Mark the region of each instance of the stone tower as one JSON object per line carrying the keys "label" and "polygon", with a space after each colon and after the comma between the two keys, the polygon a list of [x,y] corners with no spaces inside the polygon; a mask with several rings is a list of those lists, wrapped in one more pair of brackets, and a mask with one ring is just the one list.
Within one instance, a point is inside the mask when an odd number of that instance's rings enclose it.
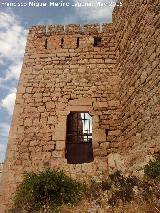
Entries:
{"label": "stone tower", "polygon": [[[114,169],[119,169],[127,173],[131,172],[138,173],[149,159],[151,155],[160,150],[160,130],[159,126],[160,120],[160,86],[160,39],[160,19],[157,10],[160,6],[158,0],[149,1],[141,0],[123,0],[121,7],[115,7],[113,15],[113,24],[93,25],[70,25],[64,26],[60,25],[42,26],[37,26],[30,28],[27,41],[23,64],[17,92],[16,101],[10,133],[0,193],[0,200],[3,205],[7,204],[17,184],[21,181],[24,172],[42,170],[46,168],[57,169],[62,169],[69,175],[76,179],[93,176],[101,177],[105,176]],[[86,143],[76,143],[87,146],[90,142],[93,155],[93,159],[85,163],[68,163],[66,153],[68,116],[73,113],[88,113],[92,118],[92,138]],[[82,124],[80,120],[78,132],[82,134]],[[76,117],[80,119],[81,115]]]}
{"label": "stone tower", "polygon": [[[32,27],[29,31],[21,74],[18,87],[16,100],[9,140],[7,155],[5,166],[7,172],[5,180],[13,190],[17,183],[21,181],[22,176],[24,172],[40,170],[47,168],[64,170],[67,174],[75,178],[94,176],[107,175],[108,170],[107,163],[107,156],[111,151],[116,150],[116,146],[112,147],[112,143],[116,144],[118,135],[120,132],[120,127],[118,123],[119,108],[118,91],[119,78],[116,73],[115,68],[116,59],[115,48],[115,35],[111,24],[104,24],[101,31],[99,23],[92,25],[69,25],[65,26],[57,25],[47,26],[38,26]],[[88,113],[92,116],[92,146],[94,158],[90,163],[71,164],[67,162],[65,155],[66,151],[67,125],[67,118],[71,112]],[[76,121],[73,121],[74,128],[77,128]],[[79,132],[82,125],[83,123],[79,123]],[[83,143],[86,147],[89,144]],[[75,153],[78,150],[74,148]],[[83,145],[79,149],[83,149]],[[84,153],[86,148],[84,147]]]}

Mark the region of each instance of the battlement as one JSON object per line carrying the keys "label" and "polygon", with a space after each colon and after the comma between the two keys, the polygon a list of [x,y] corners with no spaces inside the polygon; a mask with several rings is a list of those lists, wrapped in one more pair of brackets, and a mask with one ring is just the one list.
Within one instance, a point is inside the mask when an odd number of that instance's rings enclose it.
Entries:
{"label": "battlement", "polygon": [[[42,25],[38,26],[32,26],[29,30],[29,41],[31,40],[35,42],[28,42],[27,50],[32,51],[33,49],[33,43],[36,50],[42,50],[46,49],[50,50],[62,48],[65,49],[72,49],[88,47],[110,47],[114,46],[114,42],[112,39],[114,32],[114,28],[113,30],[112,24],[87,24],[82,26],[79,24],[71,24],[67,25],[52,25],[46,26]],[[32,48],[29,48],[31,44]]]}
{"label": "battlement", "polygon": [[101,25],[99,24],[87,24],[82,26],[79,24],[60,25],[54,25],[44,26],[46,25],[32,26],[29,30],[29,34],[40,37],[43,36],[60,35],[73,35],[77,34],[88,35],[93,35],[101,33],[112,33],[113,31],[112,24],[107,24],[105,23]]}

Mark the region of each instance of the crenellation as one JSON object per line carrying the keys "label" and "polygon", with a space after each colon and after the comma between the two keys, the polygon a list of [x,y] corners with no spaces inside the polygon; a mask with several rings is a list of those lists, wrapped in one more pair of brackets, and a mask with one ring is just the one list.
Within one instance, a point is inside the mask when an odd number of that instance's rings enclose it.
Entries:
{"label": "crenellation", "polygon": [[40,37],[47,35],[46,34],[46,26],[42,25],[38,25],[40,26],[32,26],[29,30],[29,37],[31,35],[37,37],[41,36]]}
{"label": "crenellation", "polygon": [[64,25],[49,25],[48,28],[47,34],[48,36],[57,35],[63,35],[65,31],[64,32],[64,28],[65,30]]}
{"label": "crenellation", "polygon": [[104,33],[108,33],[109,34],[114,32],[113,24],[104,23],[106,24],[102,24],[102,32]]}
{"label": "crenellation", "polygon": [[[29,31],[29,35],[27,43],[26,53],[30,53],[33,49],[40,52],[40,51],[44,51],[44,49],[47,51],[51,51],[52,53],[57,49],[61,49],[62,53],[64,50],[73,49],[71,50],[77,49],[81,49],[89,51],[91,50],[87,48],[97,47],[95,48],[95,52],[98,46],[98,48],[108,47],[111,51],[113,47],[114,49],[114,43],[113,38],[111,43],[111,39],[114,35],[114,31],[112,25],[113,24],[103,24],[101,30],[100,24],[89,24],[82,26],[78,24],[70,24],[65,26],[63,25],[59,25],[39,26],[35,26],[31,27]],[[30,45],[32,45],[32,48],[30,48]],[[34,38],[36,37],[37,39]]]}
{"label": "crenellation", "polygon": [[50,37],[51,36],[55,36],[55,37],[59,35],[63,36],[68,35],[76,35],[78,36],[83,35],[81,36],[90,35],[103,35],[103,33],[109,33],[107,34],[113,33],[113,28],[112,24],[108,24],[106,23],[101,25],[99,24],[90,24],[82,25],[78,24],[60,25],[50,25],[46,26],[42,25],[37,26],[33,26],[30,28],[29,29],[29,34],[39,37],[46,36],[46,38]]}
{"label": "crenellation", "polygon": [[89,35],[96,34],[100,33],[100,24],[88,24],[83,26],[84,34]]}
{"label": "crenellation", "polygon": [[65,30],[66,34],[72,34],[70,35],[75,34],[81,34],[82,30],[81,32],[81,28],[80,24],[70,24],[65,26]]}

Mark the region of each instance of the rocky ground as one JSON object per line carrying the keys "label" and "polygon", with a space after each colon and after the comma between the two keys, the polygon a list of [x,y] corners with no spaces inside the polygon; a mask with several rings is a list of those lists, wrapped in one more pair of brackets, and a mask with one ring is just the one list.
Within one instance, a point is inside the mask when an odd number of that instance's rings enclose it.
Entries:
{"label": "rocky ground", "polygon": [[79,205],[71,209],[69,208],[64,208],[62,211],[62,213],[84,213],[136,213],[159,213],[160,211],[160,209],[152,203],[148,201],[144,201],[140,199],[135,200],[131,202],[125,204],[121,203],[118,205],[114,207],[109,206],[106,201],[105,198],[105,196],[99,204],[96,203],[96,201],[92,201],[84,200],[79,203]]}

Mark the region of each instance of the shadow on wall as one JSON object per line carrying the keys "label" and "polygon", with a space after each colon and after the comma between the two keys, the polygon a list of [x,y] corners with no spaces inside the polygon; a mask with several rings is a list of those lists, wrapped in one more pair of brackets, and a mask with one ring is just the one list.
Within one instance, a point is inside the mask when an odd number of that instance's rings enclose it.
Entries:
{"label": "shadow on wall", "polygon": [[3,163],[0,163],[0,179],[2,175],[3,166]]}

